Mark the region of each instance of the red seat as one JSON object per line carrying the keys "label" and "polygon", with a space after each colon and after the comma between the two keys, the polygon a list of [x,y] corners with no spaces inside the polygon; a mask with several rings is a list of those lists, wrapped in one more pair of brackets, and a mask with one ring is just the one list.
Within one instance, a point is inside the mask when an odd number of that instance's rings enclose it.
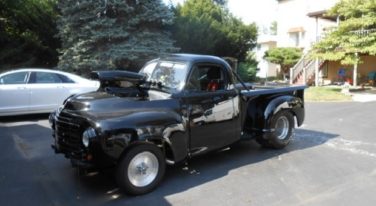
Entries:
{"label": "red seat", "polygon": [[207,91],[216,91],[219,87],[219,83],[213,80],[207,85]]}
{"label": "red seat", "polygon": [[221,89],[220,81],[221,77],[221,73],[220,68],[216,67],[211,67],[207,72],[207,78],[209,83],[207,85],[207,91],[215,91],[219,89]]}

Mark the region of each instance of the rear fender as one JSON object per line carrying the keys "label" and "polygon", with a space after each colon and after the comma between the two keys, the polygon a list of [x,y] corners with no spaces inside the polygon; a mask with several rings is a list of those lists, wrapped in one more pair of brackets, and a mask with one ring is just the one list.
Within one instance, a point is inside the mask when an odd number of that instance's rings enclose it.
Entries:
{"label": "rear fender", "polygon": [[269,102],[264,112],[264,130],[268,130],[270,129],[271,121],[274,115],[280,111],[283,110],[289,110],[296,117],[298,126],[301,126],[304,120],[304,103],[302,99],[301,98],[287,95],[283,96],[280,96],[273,99]]}

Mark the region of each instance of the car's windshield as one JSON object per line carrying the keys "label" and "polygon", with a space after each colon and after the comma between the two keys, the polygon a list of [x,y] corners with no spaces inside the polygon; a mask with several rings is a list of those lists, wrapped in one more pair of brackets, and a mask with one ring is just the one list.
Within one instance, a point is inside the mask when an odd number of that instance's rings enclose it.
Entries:
{"label": "car's windshield", "polygon": [[139,72],[147,75],[147,80],[150,82],[154,82],[160,84],[164,90],[170,93],[176,92],[182,90],[185,84],[185,80],[187,75],[188,69],[187,63],[181,62],[162,61],[158,62],[154,61],[156,62],[151,62],[144,66],[144,68]]}

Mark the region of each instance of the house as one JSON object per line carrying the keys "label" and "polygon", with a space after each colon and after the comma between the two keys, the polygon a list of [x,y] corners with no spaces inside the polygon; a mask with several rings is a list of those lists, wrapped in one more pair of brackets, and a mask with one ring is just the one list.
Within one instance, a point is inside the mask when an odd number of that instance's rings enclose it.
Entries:
{"label": "house", "polygon": [[278,28],[277,33],[277,47],[295,47],[302,48],[306,52],[310,49],[313,44],[322,36],[326,29],[336,26],[336,19],[324,18],[319,18],[320,13],[322,17],[322,13],[333,6],[339,0],[278,0],[277,21]]}
{"label": "house", "polygon": [[364,83],[368,81],[369,75],[376,71],[376,57],[366,55],[360,56],[362,63],[356,68],[350,65],[342,65],[337,61],[323,61],[319,59],[312,60],[307,55],[313,44],[319,41],[329,32],[336,28],[340,22],[337,17],[331,17],[323,15],[340,0],[278,0],[277,22],[278,24],[277,47],[297,47],[303,50],[304,54],[300,61],[291,69],[290,76],[290,83],[295,84],[310,84],[321,85],[348,82],[351,84]]}
{"label": "house", "polygon": [[319,70],[324,64],[318,60],[309,59],[307,54],[313,45],[322,38],[325,34],[327,32],[338,24],[337,18],[323,16],[326,11],[336,4],[339,0],[278,0],[277,22],[278,26],[277,37],[277,47],[294,47],[301,48],[304,54],[300,61],[291,69],[290,76],[290,83],[299,84],[303,84],[313,82],[318,83],[320,81],[319,77],[324,77],[323,70]]}

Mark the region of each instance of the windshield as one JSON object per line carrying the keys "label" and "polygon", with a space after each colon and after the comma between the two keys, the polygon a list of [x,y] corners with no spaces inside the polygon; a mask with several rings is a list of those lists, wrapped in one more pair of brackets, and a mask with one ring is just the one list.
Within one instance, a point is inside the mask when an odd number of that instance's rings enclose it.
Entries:
{"label": "windshield", "polygon": [[162,89],[170,93],[182,90],[185,84],[185,80],[187,75],[188,69],[187,63],[179,62],[172,62],[163,61],[159,62],[150,62],[139,72],[147,75],[147,80],[150,82],[154,82],[160,84]]}

